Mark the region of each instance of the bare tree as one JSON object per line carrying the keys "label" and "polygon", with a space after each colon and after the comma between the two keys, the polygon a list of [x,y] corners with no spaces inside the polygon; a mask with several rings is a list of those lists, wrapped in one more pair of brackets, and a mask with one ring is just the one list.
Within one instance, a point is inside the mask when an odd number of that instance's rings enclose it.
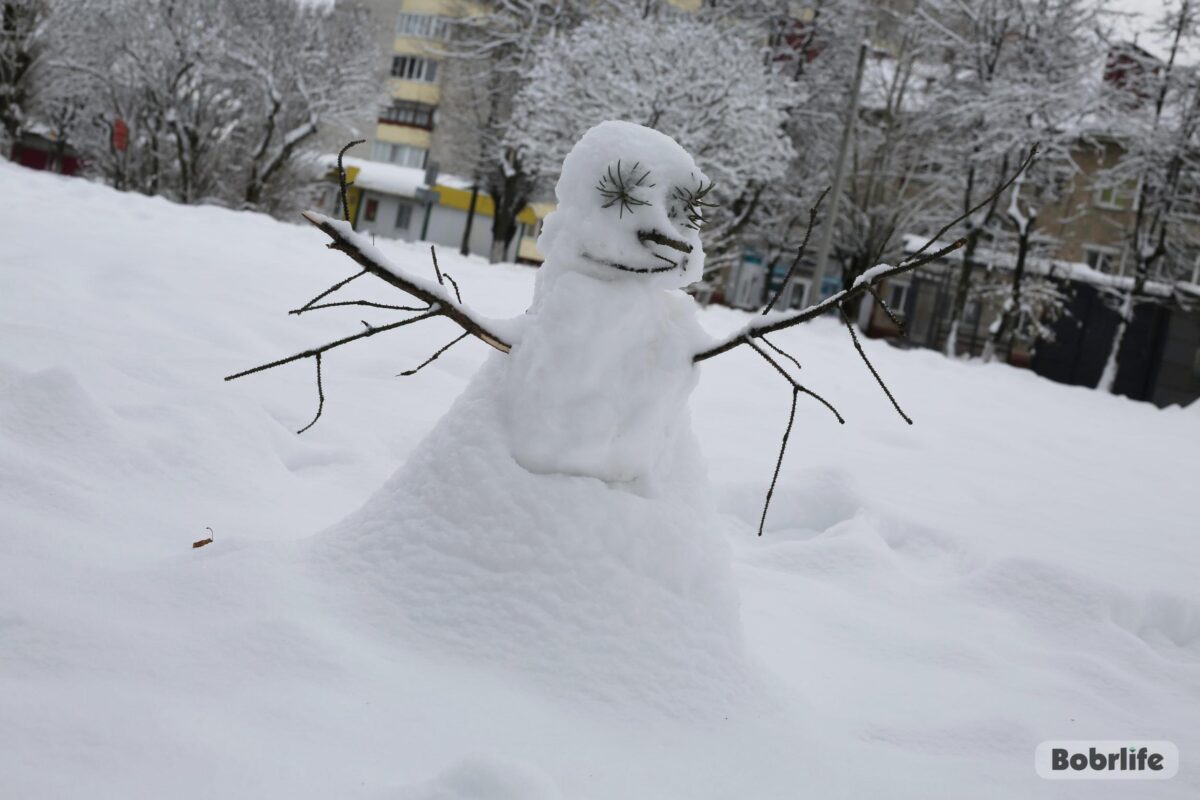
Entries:
{"label": "bare tree", "polygon": [[[1076,162],[1077,154],[1096,149],[1087,131],[1099,102],[1101,66],[1104,61],[1104,44],[1098,32],[1102,20],[1097,6],[1087,0],[1039,0],[1015,4],[1010,11],[1008,52],[1001,73],[1006,84],[1003,90],[1023,98],[1023,114],[1009,122],[1016,123],[1011,137],[1039,142],[1039,159],[1015,183],[1003,212],[996,215],[1002,223],[992,231],[994,250],[1012,242],[1015,247],[1008,294],[1001,302],[982,354],[985,360],[993,359],[1003,343],[1009,339],[1029,343],[1036,334],[1047,335],[1050,331],[1046,322],[1062,315],[1065,296],[1051,284],[1042,282],[1026,287],[1029,260],[1054,243],[1038,230],[1042,212],[1053,206],[1059,225],[1072,221],[1077,211],[1065,205],[1075,185],[1088,179]],[[995,292],[972,293],[978,300]]]}
{"label": "bare tree", "polygon": [[279,0],[59,0],[60,17],[48,35],[45,73],[50,95],[77,98],[80,122],[72,137],[94,171],[119,188],[166,195],[182,202],[216,202],[228,205],[270,208],[293,197],[302,172],[295,168],[324,127],[343,127],[359,107],[376,103],[380,58],[361,14],[345,9]]}
{"label": "bare tree", "polygon": [[[944,67],[931,92],[931,101],[946,112],[943,118],[948,153],[941,166],[953,180],[951,187],[961,209],[978,207],[978,211],[965,217],[961,233],[966,240],[956,281],[945,348],[948,355],[957,354],[958,330],[969,298],[979,245],[997,234],[1006,199],[992,191],[1012,163],[1050,125],[1031,119],[1057,108],[1077,108],[1087,82],[1081,83],[1081,71],[1100,68],[1085,54],[1087,37],[1095,37],[1095,9],[1075,0],[931,0],[917,8],[920,19],[943,38]],[[992,196],[992,202],[979,206],[980,196]]]}
{"label": "bare tree", "polygon": [[1200,212],[1200,71],[1179,61],[1180,50],[1196,38],[1200,24],[1200,9],[1193,0],[1181,0],[1167,9],[1158,27],[1172,42],[1164,63],[1137,49],[1127,50],[1132,62],[1124,66],[1119,84],[1113,88],[1113,122],[1121,151],[1118,161],[1098,179],[1118,194],[1132,195],[1134,218],[1128,232],[1126,254],[1132,263],[1131,278],[1122,290],[1117,305],[1120,319],[1097,389],[1114,392],[1125,336],[1137,307],[1145,303],[1187,302],[1177,283],[1200,255],[1200,233],[1194,221]]}
{"label": "bare tree", "polygon": [[4,0],[0,5],[0,138],[0,151],[7,156],[9,147],[19,139],[29,121],[29,106],[35,101],[37,73],[45,51],[45,24],[51,12],[48,0]]}
{"label": "bare tree", "polygon": [[[930,63],[936,35],[921,19],[908,15],[893,21],[889,51],[873,53],[864,72],[862,109],[858,109],[846,186],[835,227],[834,258],[841,264],[842,288],[847,289],[871,266],[897,257],[896,234],[921,230],[934,210],[947,207],[947,172],[941,168],[947,154],[940,149],[945,138],[938,133],[947,125],[943,108],[931,102],[926,87],[934,73]],[[848,309],[852,317],[856,310],[852,302]]]}

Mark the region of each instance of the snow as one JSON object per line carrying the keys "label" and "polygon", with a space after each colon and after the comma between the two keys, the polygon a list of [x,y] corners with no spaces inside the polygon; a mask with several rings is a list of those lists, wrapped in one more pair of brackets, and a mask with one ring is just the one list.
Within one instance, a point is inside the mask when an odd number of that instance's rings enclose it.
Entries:
{"label": "snow", "polygon": [[[345,168],[353,167],[360,170],[353,180],[354,185],[364,190],[375,191],[386,194],[404,197],[415,197],[418,189],[426,188],[425,177],[426,171],[422,168],[404,166],[349,156],[343,156],[342,163]],[[451,175],[438,173],[437,184],[458,189],[471,189],[470,180]],[[337,159],[336,154],[328,154],[320,157],[319,162],[328,169],[336,169]]]}
{"label": "snow", "polygon": [[[691,438],[687,402],[699,376],[691,358],[708,340],[696,320],[694,302],[682,293],[648,289],[639,280],[604,281],[581,273],[566,273],[542,292],[504,375],[504,416],[510,447],[518,462],[531,472],[594,476],[609,482],[626,483],[669,479],[682,466],[659,463],[683,437]],[[655,493],[648,484],[642,491]]]}
{"label": "snow", "polygon": [[[1060,260],[1029,255],[1026,260],[1025,269],[1028,274],[1079,281],[1104,289],[1126,291],[1134,286],[1134,277],[1127,275],[1112,275],[1095,269],[1085,263]],[[1171,297],[1176,289],[1189,295],[1200,296],[1200,286],[1180,280],[1171,284],[1160,281],[1151,280],[1146,282],[1144,290],[1147,295]],[[994,268],[1013,269],[1015,265],[1015,256],[1010,252],[996,252],[983,247],[975,251],[975,259],[987,264],[989,270]],[[912,234],[902,236],[903,246],[906,252],[914,252],[926,243],[926,237]],[[929,249],[934,250],[947,246],[951,242],[934,242]]]}
{"label": "snow", "polygon": [[[697,227],[688,227],[688,212],[701,212],[683,199],[709,183],[689,154],[667,135],[633,123],[609,120],[590,128],[565,157],[555,191],[558,207],[545,218],[537,249],[547,257],[540,282],[546,283],[564,271],[579,272],[606,280],[633,280],[644,286],[680,288],[698,281],[703,273],[704,253]],[[642,232],[657,232],[679,243],[686,252],[668,246],[639,240]]]}
{"label": "snow", "polygon": [[[425,536],[361,551],[330,529],[406,488],[389,479],[431,431],[444,441],[461,432],[468,380],[506,357],[467,340],[412,378],[393,378],[459,334],[448,321],[427,322],[332,351],[324,361],[326,408],[320,423],[298,438],[317,402],[311,361],[225,384],[221,376],[394,318],[382,311],[284,312],[357,269],[313,228],[210,207],[190,208],[0,164],[0,720],[0,795],[15,797],[676,798],[1195,797],[1200,779],[1186,759],[1200,748],[1200,549],[1194,533],[1194,452],[1200,415],[1051,383],[1024,371],[862,343],[916,424],[900,424],[835,320],[821,320],[773,336],[801,360],[805,382],[839,406],[848,424],[802,405],[763,539],[753,535],[791,397],[781,378],[745,347],[705,362],[689,403],[721,528],[720,541],[630,536],[600,519],[566,537],[494,541],[475,572],[404,574],[419,584],[387,583],[388,566],[407,551],[443,568],[464,539],[439,539],[468,508],[450,508]],[[672,658],[706,648],[693,627],[678,641],[648,641],[621,618],[654,584],[688,572],[738,596],[699,600],[704,584],[661,595],[663,620],[739,603],[744,690],[708,708],[693,701],[729,684],[721,666],[699,662],[691,686]],[[1149,784],[1094,782],[1075,789],[1036,777],[1032,755],[1041,740],[1086,738],[1174,740],[1186,764],[1175,779]],[[536,272],[438,253],[473,307],[488,317],[518,317],[529,304]],[[470,450],[427,480],[455,486],[475,517],[499,503],[514,474],[490,477]],[[404,604],[442,581],[502,608],[412,609]],[[595,553],[575,591],[544,594],[557,559]],[[408,271],[432,276],[426,247],[381,241],[379,249]],[[455,648],[419,616],[475,612]],[[744,326],[748,315],[714,307],[698,317],[713,336]],[[543,645],[523,638],[550,619],[583,625],[579,646],[564,628]],[[637,571],[667,551],[702,562],[672,573]],[[397,293],[365,276],[343,292],[386,302]],[[555,480],[570,497],[595,478],[526,474]],[[532,576],[543,563],[542,581],[504,586],[508,567]],[[617,562],[633,542],[646,547],[646,561]],[[645,499],[633,492],[612,493],[629,506]],[[193,551],[210,525],[216,541]]]}
{"label": "snow", "polygon": [[880,276],[889,271],[895,269],[894,265],[885,263],[881,263],[867,269],[863,273],[856,277],[853,283],[853,287],[857,287],[865,283],[872,283]]}

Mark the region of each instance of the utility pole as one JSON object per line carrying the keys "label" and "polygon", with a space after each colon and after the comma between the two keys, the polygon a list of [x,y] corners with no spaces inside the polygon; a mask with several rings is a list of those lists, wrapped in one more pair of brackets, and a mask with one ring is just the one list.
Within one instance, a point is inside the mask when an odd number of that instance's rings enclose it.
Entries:
{"label": "utility pole", "polygon": [[460,249],[460,254],[464,256],[470,256],[470,239],[477,206],[479,191],[479,182],[477,177],[472,183],[471,194],[467,216]]}
{"label": "utility pole", "polygon": [[427,240],[433,206],[440,201],[440,194],[434,187],[436,183],[440,168],[437,162],[431,162],[427,164],[424,180],[425,185],[415,191],[416,200],[425,204],[425,212],[419,240],[423,241]]}
{"label": "utility pole", "polygon": [[847,112],[847,116],[835,165],[834,178],[829,207],[823,222],[813,279],[815,299],[820,299],[824,279],[832,243],[833,232],[841,196],[844,190],[846,162],[856,120],[860,93],[869,42],[864,40],[860,47]]}

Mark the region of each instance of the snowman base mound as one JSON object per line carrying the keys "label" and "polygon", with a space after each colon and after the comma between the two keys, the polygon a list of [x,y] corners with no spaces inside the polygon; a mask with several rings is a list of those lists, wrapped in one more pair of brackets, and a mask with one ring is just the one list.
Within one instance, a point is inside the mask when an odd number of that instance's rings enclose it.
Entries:
{"label": "snowman base mound", "polygon": [[324,582],[351,588],[361,607],[350,612],[413,643],[523,673],[558,693],[582,693],[661,706],[677,712],[712,711],[744,692],[746,682],[738,602],[732,576],[730,553],[701,485],[695,496],[643,496],[592,477],[533,473],[519,465],[508,450],[495,393],[506,356],[496,354],[399,471],[363,507],[317,538],[315,557]]}

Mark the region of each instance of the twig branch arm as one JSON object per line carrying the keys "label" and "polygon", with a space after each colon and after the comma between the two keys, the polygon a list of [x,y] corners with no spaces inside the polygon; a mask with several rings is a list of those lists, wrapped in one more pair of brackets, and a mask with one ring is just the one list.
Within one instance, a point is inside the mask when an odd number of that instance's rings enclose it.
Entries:
{"label": "twig branch arm", "polygon": [[798,312],[762,318],[748,324],[724,340],[694,356],[693,361],[697,363],[728,351],[747,342],[750,337],[760,337],[816,318],[868,292],[870,288],[890,278],[913,270],[928,262],[936,260],[960,248],[966,243],[966,239],[960,239],[933,252],[886,269],[870,273],[870,277],[865,273],[851,288],[840,291]]}
{"label": "twig branch arm", "polygon": [[757,337],[808,321],[861,296],[888,278],[908,272],[957,250],[966,244],[966,239],[961,238],[931,253],[925,251],[935,245],[943,234],[997,197],[1026,171],[1037,155],[1038,145],[1034,144],[1015,172],[981,203],[944,226],[919,249],[897,266],[881,269],[882,265],[873,268],[857,278],[853,285],[801,311],[751,323],[722,341],[694,356],[693,361],[697,363],[730,350],[749,341],[749,337]]}
{"label": "twig branch arm", "polygon": [[385,282],[438,309],[437,313],[452,320],[465,330],[500,351],[507,353],[512,347],[505,338],[489,329],[487,321],[456,300],[444,286],[405,273],[390,263],[364,237],[350,229],[348,223],[337,221],[317,212],[307,211],[301,216],[332,239],[329,247],[345,253],[366,271]]}

